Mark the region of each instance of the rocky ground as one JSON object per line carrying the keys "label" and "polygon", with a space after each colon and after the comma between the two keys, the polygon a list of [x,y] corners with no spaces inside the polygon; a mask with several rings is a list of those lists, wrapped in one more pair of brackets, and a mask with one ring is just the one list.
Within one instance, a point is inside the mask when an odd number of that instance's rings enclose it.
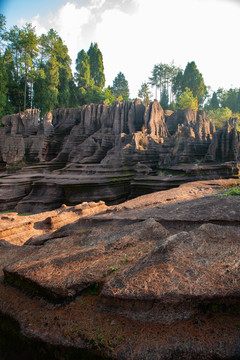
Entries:
{"label": "rocky ground", "polygon": [[[240,198],[236,196],[225,196],[221,191],[240,182],[229,179],[204,181],[184,184],[177,188],[145,195],[115,206],[107,206],[103,203],[84,203],[74,206],[62,205],[59,209],[38,214],[21,216],[16,212],[0,213],[0,312],[1,316],[0,359],[80,359],[108,358],[113,359],[240,359],[240,280],[239,276],[240,226]],[[10,347],[12,338],[20,348],[17,358]]]}

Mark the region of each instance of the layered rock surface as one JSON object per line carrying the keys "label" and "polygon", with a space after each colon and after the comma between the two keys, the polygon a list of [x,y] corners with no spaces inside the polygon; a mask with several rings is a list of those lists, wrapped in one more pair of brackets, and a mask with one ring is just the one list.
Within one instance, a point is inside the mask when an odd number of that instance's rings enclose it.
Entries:
{"label": "layered rock surface", "polygon": [[210,181],[189,183],[174,189],[143,196],[118,205],[106,207],[104,203],[87,203],[73,207],[66,207],[43,214],[20,217],[15,213],[3,214],[0,221],[4,226],[0,234],[1,242],[0,262],[2,270],[0,280],[0,308],[2,313],[9,315],[18,321],[25,336],[37,338],[52,344],[72,346],[76,349],[92,349],[106,358],[117,359],[149,359],[237,359],[240,355],[239,340],[239,310],[240,298],[239,285],[240,215],[239,211],[240,199],[236,196],[224,196],[223,189],[240,184],[239,180],[216,180]]}
{"label": "layered rock surface", "polygon": [[83,201],[95,201],[102,200],[109,204],[117,203],[138,195],[176,186],[188,181],[211,178],[230,177],[239,173],[239,134],[233,121],[217,133],[203,111],[183,110],[165,114],[157,100],[145,106],[139,99],[134,102],[116,102],[111,108],[104,104],[92,104],[73,109],[55,109],[52,115],[48,112],[40,122],[38,110],[27,110],[23,113],[5,116],[2,120],[4,127],[0,129],[0,157],[1,167],[6,169],[0,173],[0,210],[10,209],[16,206],[18,212],[37,212],[51,210],[63,204],[75,205]]}

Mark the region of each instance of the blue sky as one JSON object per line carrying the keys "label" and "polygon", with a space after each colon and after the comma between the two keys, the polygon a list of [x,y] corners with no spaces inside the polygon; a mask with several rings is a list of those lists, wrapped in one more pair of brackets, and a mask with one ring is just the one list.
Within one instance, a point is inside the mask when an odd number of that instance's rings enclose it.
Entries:
{"label": "blue sky", "polygon": [[7,20],[7,26],[10,27],[17,24],[20,18],[23,18],[30,22],[32,18],[38,14],[43,17],[49,13],[53,13],[60,7],[66,3],[66,0],[38,0],[40,1],[34,0],[0,0],[0,12],[6,16]]}
{"label": "blue sky", "polygon": [[203,75],[206,85],[215,90],[219,87],[227,88],[240,86],[239,51],[239,38],[240,0],[37,0],[0,0],[0,12],[6,16],[8,29],[14,25],[22,26],[27,22],[31,22],[39,35],[52,28],[58,32],[69,49],[73,71],[77,54],[81,49],[88,50],[91,42],[97,42],[103,54],[106,79],[106,85],[112,85],[112,81],[118,72],[122,71],[128,80],[131,96],[136,97],[141,84],[149,78],[154,65],[161,62],[168,63],[174,60],[175,65],[185,68],[187,62],[195,61],[199,70]]}

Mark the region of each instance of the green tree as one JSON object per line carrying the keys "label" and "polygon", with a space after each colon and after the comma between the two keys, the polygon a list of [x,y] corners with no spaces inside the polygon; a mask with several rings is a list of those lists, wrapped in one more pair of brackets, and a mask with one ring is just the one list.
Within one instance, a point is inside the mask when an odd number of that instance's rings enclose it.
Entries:
{"label": "green tree", "polygon": [[224,108],[220,108],[208,111],[208,117],[213,124],[215,125],[216,129],[218,129],[222,127],[230,118],[233,115],[231,110],[229,108],[225,107]]}
{"label": "green tree", "polygon": [[70,96],[70,82],[72,79],[71,64],[71,60],[69,55],[67,46],[63,43],[62,39],[58,36],[57,35],[57,39],[54,45],[53,52],[52,52],[56,59],[58,66],[59,75],[58,96],[58,106],[62,107],[66,107],[69,106]]}
{"label": "green tree", "polygon": [[105,79],[103,61],[103,57],[97,43],[91,43],[90,47],[87,53],[89,57],[90,71],[90,75],[91,77],[94,81],[95,86],[99,87],[102,90],[105,84]]}
{"label": "green tree", "polygon": [[222,91],[221,96],[221,106],[223,107],[227,107],[233,111],[235,113],[240,113],[240,88],[235,88],[237,89],[230,88],[230,89],[226,91]]}
{"label": "green tree", "polygon": [[169,101],[168,91],[166,87],[164,87],[161,95],[160,103],[162,107],[164,110],[168,109]]}
{"label": "green tree", "polygon": [[83,88],[86,90],[88,87],[93,85],[93,81],[91,79],[90,70],[90,66],[89,57],[87,53],[83,50],[82,50],[78,53],[76,61],[76,68],[75,79],[79,88]]}
{"label": "green tree", "polygon": [[217,94],[215,91],[212,95],[211,99],[210,100],[210,107],[211,109],[215,109],[219,108],[219,101],[218,99]]}
{"label": "green tree", "polygon": [[114,105],[113,104],[115,100],[115,98],[113,94],[110,86],[108,86],[103,93],[103,97],[105,102],[106,103],[110,105]]}
{"label": "green tree", "polygon": [[[32,27],[32,24],[26,24],[23,29],[21,33],[21,61],[23,65],[24,71],[24,103],[23,110],[26,110],[27,88],[29,77],[29,72],[31,75],[31,69],[32,71],[34,65],[33,62],[36,58],[38,53],[38,47],[37,49],[38,42],[38,38],[35,32],[35,28]],[[31,83],[32,85],[33,80],[32,76],[30,76]]]}
{"label": "green tree", "polygon": [[166,64],[162,63],[155,65],[154,66],[152,73],[152,77],[149,78],[149,83],[150,85],[155,86],[156,92],[156,94],[155,98],[157,98],[157,89],[159,89],[160,95],[160,100],[161,98],[163,89],[166,93],[166,88],[169,95],[170,93],[170,101],[172,100],[172,96],[173,90],[172,92],[173,81],[174,77],[178,74],[179,68],[175,66],[173,60],[170,64]]}
{"label": "green tree", "polygon": [[178,99],[180,95],[184,92],[184,86],[183,71],[181,70],[179,70],[177,74],[173,79],[173,84],[172,89],[174,94],[176,98],[177,99]]}
{"label": "green tree", "polygon": [[113,81],[112,92],[115,97],[115,98],[119,98],[121,95],[124,101],[128,101],[129,99],[129,93],[128,82],[122,72],[119,72]]}
{"label": "green tree", "polygon": [[6,22],[6,17],[2,14],[0,14],[0,56],[2,55],[3,41],[7,39]]}
{"label": "green tree", "polygon": [[[76,106],[76,93],[71,96],[71,90],[74,90],[72,73],[70,68],[71,60],[68,54],[68,49],[57,32],[52,29],[50,29],[48,33],[41,36],[39,42],[39,56],[37,66],[37,70],[34,87],[34,104],[40,108],[43,112],[48,111],[47,109],[52,106],[57,107],[57,106],[61,107]],[[49,72],[53,72],[57,73],[57,81],[53,80],[54,76],[50,82],[51,104],[52,105],[45,106],[44,102],[45,97],[44,93],[48,93],[48,89],[46,87],[49,85],[47,79],[49,75]],[[57,93],[57,102],[55,97]]]}
{"label": "green tree", "polygon": [[11,82],[11,93],[12,97],[11,100],[13,105],[16,109],[16,111],[20,111],[23,107],[24,87],[22,89],[22,80],[23,72],[21,59],[22,47],[22,31],[19,27],[15,25],[10,30],[8,33],[8,46],[5,52],[5,57],[7,62],[8,82]]}
{"label": "green tree", "polygon": [[142,83],[141,87],[138,92],[138,97],[143,100],[142,101],[146,103],[150,102],[152,95],[150,90],[149,87],[148,83],[144,82],[145,83]]}
{"label": "green tree", "polygon": [[202,75],[197,68],[197,67],[194,61],[193,61],[189,63],[188,63],[185,69],[183,76],[183,85],[184,89],[189,88],[192,92],[194,97],[197,97],[199,103],[202,104],[206,97],[207,93],[207,88],[204,83],[204,81]]}
{"label": "green tree", "polygon": [[180,69],[176,75],[173,79],[173,87],[172,87],[174,95],[175,95],[177,100],[178,100],[180,95],[184,92],[186,88],[189,88],[192,92],[194,97],[197,97],[199,105],[200,104],[202,104],[205,99],[207,95],[207,88],[204,82],[202,75],[197,68],[197,67],[194,61],[188,63],[184,71],[184,72]]}
{"label": "green tree", "polygon": [[4,57],[0,56],[0,119],[4,114],[6,110],[7,102],[7,90],[8,92],[7,83],[8,78],[7,75],[6,66],[4,61]]}
{"label": "green tree", "polygon": [[189,108],[189,109],[198,110],[198,102],[197,97],[195,97],[193,96],[193,92],[188,88],[186,88],[184,92],[180,95],[177,104],[177,108],[183,110]]}

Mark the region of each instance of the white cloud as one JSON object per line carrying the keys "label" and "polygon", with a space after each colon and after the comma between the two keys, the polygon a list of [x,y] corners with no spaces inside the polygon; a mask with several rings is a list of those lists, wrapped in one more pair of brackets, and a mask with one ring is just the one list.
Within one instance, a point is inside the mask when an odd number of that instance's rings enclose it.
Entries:
{"label": "white cloud", "polygon": [[161,62],[169,62],[174,59],[176,64],[185,68],[188,61],[195,61],[207,84],[215,89],[220,86],[227,88],[231,86],[240,87],[240,76],[237,49],[238,45],[239,21],[240,9],[236,4],[239,0],[180,0],[84,0],[71,0],[62,7],[53,15],[45,18],[44,22],[36,15],[33,22],[39,30],[54,28],[62,38],[67,46],[74,65],[77,54],[81,49],[88,50],[90,42],[98,42],[103,55],[107,85],[111,85],[114,78],[120,70],[124,73],[129,83],[132,97],[136,96],[142,82],[147,80],[154,65]]}

